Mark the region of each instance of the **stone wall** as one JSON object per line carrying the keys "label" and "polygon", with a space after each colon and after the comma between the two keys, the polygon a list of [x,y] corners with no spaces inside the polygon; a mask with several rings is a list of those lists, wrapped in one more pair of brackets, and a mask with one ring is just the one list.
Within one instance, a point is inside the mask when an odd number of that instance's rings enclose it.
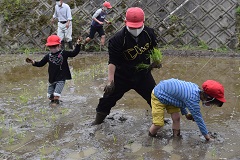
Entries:
{"label": "stone wall", "polygon": [[[104,25],[106,33],[107,40],[116,32],[120,30],[124,25],[125,11],[132,6],[141,6],[145,12],[146,18],[145,24],[154,28],[157,34],[159,42],[159,45],[198,45],[204,43],[211,48],[227,47],[232,49],[235,48],[238,42],[236,28],[236,14],[237,0],[137,0],[109,0],[113,7],[106,18],[114,22],[110,25]],[[55,1],[51,0],[37,0],[33,2],[29,0],[10,1],[2,0],[0,10],[2,16],[0,18],[1,23],[0,32],[0,45],[1,49],[34,48],[44,49],[47,36],[57,31],[57,24],[51,25],[50,22],[54,9]],[[99,0],[64,0],[71,6],[73,17],[73,42],[80,35],[85,38],[88,35],[92,16],[97,9],[101,7],[101,4],[105,1]],[[97,33],[90,45],[98,47],[99,41]],[[5,5],[10,3],[13,3],[11,5],[7,6]]]}

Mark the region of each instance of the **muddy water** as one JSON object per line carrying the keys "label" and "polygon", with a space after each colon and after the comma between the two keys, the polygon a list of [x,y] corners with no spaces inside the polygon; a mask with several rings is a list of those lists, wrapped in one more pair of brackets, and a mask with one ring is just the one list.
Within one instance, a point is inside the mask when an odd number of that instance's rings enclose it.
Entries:
{"label": "muddy water", "polygon": [[[182,137],[177,139],[171,138],[171,121],[160,131],[157,138],[151,138],[147,136],[148,130],[151,124],[151,112],[149,107],[145,101],[133,91],[126,93],[113,109],[111,113],[102,125],[94,126],[88,125],[94,120],[95,114],[95,109],[99,99],[102,95],[107,76],[107,55],[80,55],[75,58],[69,59],[73,79],[67,82],[62,94],[62,104],[55,108],[48,107],[49,102],[46,97],[47,85],[47,66],[40,68],[36,68],[23,62],[27,55],[0,55],[1,62],[0,75],[0,159],[63,159],[72,160],[85,159],[90,160],[94,159],[98,160],[107,159],[133,159],[140,160],[144,159],[149,160],[161,159],[166,160],[182,160],[191,159],[195,160],[226,159],[240,159],[239,137],[240,131],[240,59],[234,58],[206,57],[202,58],[196,57],[183,57],[165,56],[163,60],[163,68],[153,70],[154,79],[158,82],[163,79],[176,78],[194,82],[200,85],[207,79],[214,79],[220,81],[225,87],[225,92],[227,101],[222,108],[202,108],[202,113],[208,128],[216,138],[214,142],[206,143],[200,133],[196,124],[193,122],[186,121],[184,116],[181,120],[181,129]],[[35,60],[41,59],[43,55],[28,55]],[[170,118],[167,114],[165,118]]]}

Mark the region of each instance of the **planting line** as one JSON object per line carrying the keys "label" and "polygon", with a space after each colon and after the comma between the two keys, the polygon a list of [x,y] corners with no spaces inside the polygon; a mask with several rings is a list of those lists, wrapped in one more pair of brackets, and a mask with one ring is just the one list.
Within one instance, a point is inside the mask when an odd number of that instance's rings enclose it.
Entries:
{"label": "planting line", "polygon": [[214,56],[213,54],[211,58],[210,56],[210,58],[204,65],[195,75],[192,79],[193,80],[198,74],[210,61]]}

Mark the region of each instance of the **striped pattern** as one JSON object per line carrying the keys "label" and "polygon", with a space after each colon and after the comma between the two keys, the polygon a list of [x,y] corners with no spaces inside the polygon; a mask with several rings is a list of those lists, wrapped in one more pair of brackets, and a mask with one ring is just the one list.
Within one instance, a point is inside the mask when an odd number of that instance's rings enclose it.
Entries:
{"label": "striped pattern", "polygon": [[176,79],[167,79],[169,80],[164,80],[159,83],[154,89],[154,95],[159,99],[161,103],[169,105],[172,105],[180,108],[181,110],[182,115],[185,115],[189,112],[185,109],[187,108],[192,115],[200,130],[203,135],[206,135],[208,132],[205,124],[200,111],[200,105],[199,107],[200,97],[199,93],[200,91],[199,86],[193,83],[180,80]]}

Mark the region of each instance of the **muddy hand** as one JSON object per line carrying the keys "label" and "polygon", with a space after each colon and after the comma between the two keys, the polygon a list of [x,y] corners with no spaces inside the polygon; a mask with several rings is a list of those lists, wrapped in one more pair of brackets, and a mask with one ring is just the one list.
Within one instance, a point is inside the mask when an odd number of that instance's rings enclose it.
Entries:
{"label": "muddy hand", "polygon": [[195,121],[194,120],[194,119],[192,115],[191,114],[188,114],[184,116],[189,120]]}
{"label": "muddy hand", "polygon": [[104,89],[105,94],[111,94],[114,90],[114,82],[112,81],[106,85]]}
{"label": "muddy hand", "polygon": [[150,64],[149,68],[150,70],[154,68],[158,68],[158,69],[162,67],[162,64],[161,64],[157,62],[154,62]]}
{"label": "muddy hand", "polygon": [[80,44],[82,41],[82,37],[80,35],[77,40],[77,44]]}
{"label": "muddy hand", "polygon": [[26,58],[26,62],[29,63],[33,63],[33,60],[29,58]]}

